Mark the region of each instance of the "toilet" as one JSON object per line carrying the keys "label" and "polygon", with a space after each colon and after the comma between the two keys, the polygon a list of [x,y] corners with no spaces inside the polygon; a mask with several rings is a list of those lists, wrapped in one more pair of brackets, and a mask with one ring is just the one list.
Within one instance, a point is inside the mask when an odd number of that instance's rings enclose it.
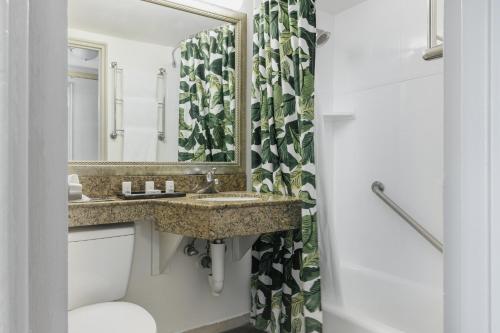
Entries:
{"label": "toilet", "polygon": [[157,333],[155,320],[144,308],[132,303],[118,301],[125,296],[132,264],[135,229],[133,223],[114,226],[86,227],[69,230],[68,242],[68,333]]}

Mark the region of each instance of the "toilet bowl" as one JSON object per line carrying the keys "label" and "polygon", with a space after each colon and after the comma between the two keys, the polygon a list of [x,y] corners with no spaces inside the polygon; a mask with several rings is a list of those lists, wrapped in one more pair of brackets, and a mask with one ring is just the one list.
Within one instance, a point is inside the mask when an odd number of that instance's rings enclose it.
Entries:
{"label": "toilet bowl", "polygon": [[69,230],[68,244],[68,333],[157,333],[155,320],[150,313],[140,306],[132,303],[119,301],[125,296],[132,264],[135,231],[132,223],[118,226],[88,227]]}
{"label": "toilet bowl", "polygon": [[73,333],[156,333],[156,325],[154,319],[146,310],[139,306],[131,303],[123,302],[105,302],[81,307],[69,312],[68,317],[68,332]]}

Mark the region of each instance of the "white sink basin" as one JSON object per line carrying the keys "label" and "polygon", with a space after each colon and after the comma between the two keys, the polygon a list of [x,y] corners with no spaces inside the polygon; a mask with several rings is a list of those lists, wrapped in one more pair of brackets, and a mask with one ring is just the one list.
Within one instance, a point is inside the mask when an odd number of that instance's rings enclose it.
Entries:
{"label": "white sink basin", "polygon": [[204,198],[197,199],[198,201],[213,202],[239,202],[256,201],[260,200],[260,198],[254,197],[208,197]]}

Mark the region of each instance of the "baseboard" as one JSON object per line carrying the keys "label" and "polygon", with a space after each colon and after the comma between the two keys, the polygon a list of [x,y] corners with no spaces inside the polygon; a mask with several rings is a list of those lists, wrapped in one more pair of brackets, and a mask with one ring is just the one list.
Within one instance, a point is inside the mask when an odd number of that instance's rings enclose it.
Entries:
{"label": "baseboard", "polygon": [[188,330],[183,333],[219,333],[234,329],[248,324],[250,320],[250,314],[245,314],[230,319],[215,323],[211,324],[199,328]]}

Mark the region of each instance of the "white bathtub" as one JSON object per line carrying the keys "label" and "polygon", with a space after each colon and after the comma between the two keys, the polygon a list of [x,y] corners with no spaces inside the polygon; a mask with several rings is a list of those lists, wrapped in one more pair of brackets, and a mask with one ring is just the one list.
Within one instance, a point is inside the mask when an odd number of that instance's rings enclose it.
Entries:
{"label": "white bathtub", "polygon": [[340,282],[342,305],[335,305],[335,297],[326,293],[323,298],[324,322],[324,333],[443,333],[443,327],[442,292],[438,289],[434,289],[389,275],[353,265],[342,265],[340,271]]}
{"label": "white bathtub", "polygon": [[323,332],[328,333],[402,333],[402,331],[395,329],[375,321],[372,319],[360,313],[356,313],[352,310],[347,310],[339,306],[332,306],[326,305],[323,307],[324,323]]}

